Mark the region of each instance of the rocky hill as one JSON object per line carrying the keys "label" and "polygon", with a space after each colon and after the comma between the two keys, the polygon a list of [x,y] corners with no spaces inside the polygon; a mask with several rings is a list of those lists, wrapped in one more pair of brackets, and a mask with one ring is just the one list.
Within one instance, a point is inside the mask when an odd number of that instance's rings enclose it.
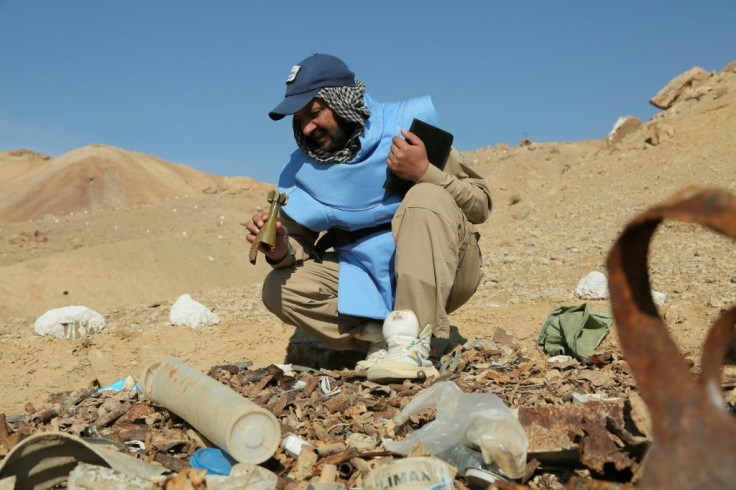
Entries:
{"label": "rocky hill", "polygon": [[246,178],[230,179],[201,172],[185,165],[172,164],[154,156],[124,150],[106,145],[93,144],[71,151],[56,158],[21,149],[0,153],[0,222],[30,220],[42,218],[46,215],[60,215],[83,211],[92,212],[150,204],[165,199],[191,194],[220,192],[232,187],[255,185],[255,181]]}

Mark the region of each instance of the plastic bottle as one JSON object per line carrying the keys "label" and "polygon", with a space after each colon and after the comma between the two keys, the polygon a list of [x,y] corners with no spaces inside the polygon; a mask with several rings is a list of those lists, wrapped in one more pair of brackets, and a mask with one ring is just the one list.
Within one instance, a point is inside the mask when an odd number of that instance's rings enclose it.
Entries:
{"label": "plastic bottle", "polygon": [[216,445],[240,462],[255,464],[262,463],[274,454],[280,443],[281,431],[278,421],[271,413],[255,404],[208,376],[173,357],[169,357],[163,361],[154,363],[145,368],[141,376],[139,385],[146,397],[172,411],[190,424]]}
{"label": "plastic bottle", "polygon": [[439,382],[418,393],[394,419],[399,424],[411,416],[434,406],[437,408],[435,419],[400,441],[384,440],[383,445],[387,450],[406,455],[410,452],[417,440],[435,456],[453,465],[463,474],[466,468],[485,468],[499,470],[511,478],[520,478],[524,473],[526,463],[528,440],[520,423],[511,410],[495,394],[477,393],[464,393],[453,382]]}

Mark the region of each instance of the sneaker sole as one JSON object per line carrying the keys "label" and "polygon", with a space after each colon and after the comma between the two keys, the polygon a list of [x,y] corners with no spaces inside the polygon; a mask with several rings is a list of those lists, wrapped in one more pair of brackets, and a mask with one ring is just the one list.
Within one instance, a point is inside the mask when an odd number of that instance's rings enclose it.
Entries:
{"label": "sneaker sole", "polygon": [[433,366],[423,367],[409,365],[406,363],[397,363],[393,365],[383,362],[369,369],[366,374],[366,380],[379,383],[409,379],[416,379],[420,377],[420,372],[426,378],[439,376],[439,372]]}

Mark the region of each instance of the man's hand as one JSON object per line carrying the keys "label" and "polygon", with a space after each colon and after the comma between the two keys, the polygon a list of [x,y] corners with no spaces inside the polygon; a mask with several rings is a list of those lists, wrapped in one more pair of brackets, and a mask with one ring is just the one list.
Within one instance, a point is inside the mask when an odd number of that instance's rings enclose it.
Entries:
{"label": "man's hand", "polygon": [[417,182],[425,173],[429,165],[425,146],[421,139],[412,132],[402,129],[401,134],[405,137],[394,136],[387,162],[389,169],[397,176],[403,179],[413,182]]}
{"label": "man's hand", "polygon": [[[280,221],[276,221],[276,243],[271,251],[261,245],[260,249],[271,262],[279,262],[285,258],[288,252],[288,231]],[[269,214],[267,213],[253,215],[252,220],[242,224],[247,230],[246,240],[252,244],[256,239],[258,233],[268,219]]]}

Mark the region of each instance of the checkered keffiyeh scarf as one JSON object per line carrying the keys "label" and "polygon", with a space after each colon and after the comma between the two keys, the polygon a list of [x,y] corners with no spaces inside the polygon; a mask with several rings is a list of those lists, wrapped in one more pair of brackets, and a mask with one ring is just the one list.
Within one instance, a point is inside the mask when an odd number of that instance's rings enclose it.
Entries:
{"label": "checkered keffiyeh scarf", "polygon": [[365,121],[370,117],[370,111],[364,104],[365,83],[357,80],[355,86],[324,87],[319,90],[315,96],[324,100],[330,108],[341,118],[355,124],[355,129],[349,137],[348,142],[344,148],[331,151],[319,149],[310,149],[306,142],[306,138],[301,131],[301,126],[294,121],[293,128],[295,139],[300,149],[308,156],[317,161],[325,163],[342,163],[352,160],[360,149],[359,135],[364,131]]}

